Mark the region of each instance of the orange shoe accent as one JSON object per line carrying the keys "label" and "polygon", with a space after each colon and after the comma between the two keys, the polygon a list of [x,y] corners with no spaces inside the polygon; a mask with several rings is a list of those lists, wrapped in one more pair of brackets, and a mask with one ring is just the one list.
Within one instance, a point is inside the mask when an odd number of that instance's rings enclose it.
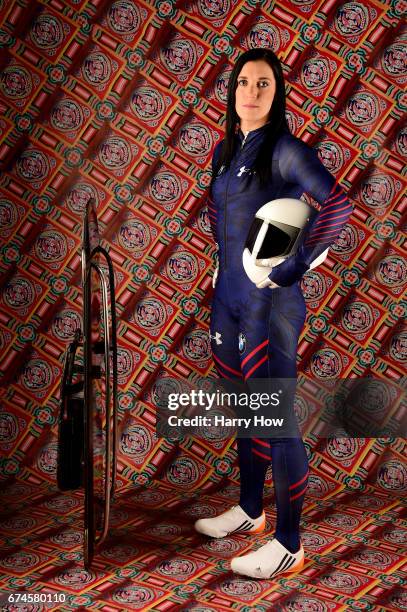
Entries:
{"label": "orange shoe accent", "polygon": [[266,524],[266,517],[264,511],[263,514],[263,520],[260,526],[256,528],[249,531],[248,533],[252,534],[256,534],[261,533],[265,530]]}
{"label": "orange shoe accent", "polygon": [[288,572],[286,573],[299,571],[303,568],[305,561],[305,557],[299,560],[299,561],[286,571]]}

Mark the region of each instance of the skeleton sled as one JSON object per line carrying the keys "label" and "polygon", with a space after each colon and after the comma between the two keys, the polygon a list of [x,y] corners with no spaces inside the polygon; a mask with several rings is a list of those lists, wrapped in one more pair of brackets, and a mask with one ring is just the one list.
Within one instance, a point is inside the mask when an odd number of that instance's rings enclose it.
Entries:
{"label": "skeleton sled", "polygon": [[94,201],[90,199],[84,213],[82,251],[82,279],[83,305],[82,330],[78,330],[66,351],[61,387],[58,446],[57,484],[61,491],[84,489],[84,564],[86,569],[90,569],[95,550],[103,541],[108,533],[110,508],[115,489],[117,446],[117,352],[116,321],[113,266],[109,255],[100,244]]}

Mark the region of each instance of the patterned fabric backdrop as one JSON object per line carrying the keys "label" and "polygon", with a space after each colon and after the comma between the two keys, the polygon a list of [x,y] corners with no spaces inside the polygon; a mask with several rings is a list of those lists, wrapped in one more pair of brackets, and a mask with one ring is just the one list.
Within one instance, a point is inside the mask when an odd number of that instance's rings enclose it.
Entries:
{"label": "patterned fabric backdrop", "polygon": [[[302,284],[309,315],[298,348],[299,377],[309,401],[298,407],[302,419],[308,420],[319,403],[306,381],[322,375],[360,377],[372,374],[389,382],[405,374],[406,352],[403,293],[407,280],[402,227],[406,130],[403,120],[407,104],[405,0],[369,0],[346,2],[331,0],[193,0],[189,1],[97,0],[1,0],[1,72],[0,287],[1,407],[0,422],[1,476],[8,501],[15,494],[17,504],[55,490],[58,401],[64,351],[81,323],[80,253],[82,216],[87,199],[95,198],[103,242],[114,261],[119,320],[120,446],[118,477],[119,495],[133,511],[147,518],[152,507],[176,508],[195,492],[211,494],[217,511],[236,495],[238,476],[233,442],[213,443],[186,438],[177,445],[154,436],[155,408],[160,389],[172,378],[192,379],[213,372],[208,332],[213,250],[206,204],[211,152],[223,133],[227,83],[233,63],[242,51],[259,45],[273,48],[282,60],[287,81],[288,119],[292,132],[317,148],[324,164],[346,188],[354,205],[354,214],[322,268],[307,274]],[[387,519],[401,532],[399,496],[407,487],[404,441],[399,438],[320,440],[308,435],[306,442],[312,468],[304,515],[317,526],[304,545],[319,555],[325,548],[339,550],[361,528],[360,545],[373,525],[380,535]],[[147,559],[143,570],[157,579],[137,588],[148,608],[163,609],[156,601],[193,602],[196,591],[168,593],[168,584],[199,573],[204,601],[218,609],[252,609],[268,609],[296,588],[289,582],[283,591],[248,581],[231,581],[228,588],[203,583],[208,561],[227,557],[230,551],[210,542],[193,562],[178,558],[178,567],[151,574],[155,559]],[[397,534],[387,538],[384,548],[390,561],[377,558],[379,548],[366,550],[357,567],[349,561],[330,579],[313,588],[315,610],[343,610],[348,597],[387,604],[401,610],[407,603],[398,592]],[[73,520],[80,493],[47,505],[57,525],[65,513]],[[56,565],[65,566],[70,546],[60,540],[39,551],[37,541],[30,552],[33,559],[62,552]],[[125,566],[134,552],[122,548],[110,557],[111,569],[99,562],[105,574]],[[37,561],[19,568],[16,559],[1,567],[18,578],[38,567]],[[91,590],[96,584],[73,575],[58,584]],[[188,505],[183,518],[189,522],[206,511],[204,505]],[[169,533],[151,528],[146,540],[166,542]],[[18,545],[15,524],[5,540],[7,551]],[[126,525],[125,510],[118,510],[113,522],[118,528]],[[42,514],[37,510],[35,530],[37,535]],[[181,540],[182,532],[175,530],[174,542]],[[120,597],[110,609],[120,609]]]}

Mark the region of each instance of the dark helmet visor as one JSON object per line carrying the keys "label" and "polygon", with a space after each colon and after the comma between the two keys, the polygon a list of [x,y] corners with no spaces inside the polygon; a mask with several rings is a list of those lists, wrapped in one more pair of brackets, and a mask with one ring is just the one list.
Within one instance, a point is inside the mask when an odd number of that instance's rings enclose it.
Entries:
{"label": "dark helmet visor", "polygon": [[[289,254],[296,241],[301,229],[301,228],[274,221],[268,223],[267,231],[259,251],[257,255],[257,259],[267,259],[278,256],[283,256]],[[259,232],[264,222],[263,219],[255,218],[252,223],[246,240],[245,247],[252,253]]]}

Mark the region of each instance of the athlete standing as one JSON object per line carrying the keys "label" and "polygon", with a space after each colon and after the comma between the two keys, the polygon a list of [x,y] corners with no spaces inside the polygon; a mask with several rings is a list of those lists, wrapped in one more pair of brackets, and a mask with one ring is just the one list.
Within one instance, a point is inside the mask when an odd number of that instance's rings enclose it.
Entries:
{"label": "athlete standing", "polygon": [[[215,240],[218,245],[219,269],[212,306],[211,319],[212,353],[221,378],[240,378],[247,382],[254,378],[296,378],[296,354],[298,341],[305,319],[305,303],[298,282],[314,260],[334,242],[351,214],[351,205],[335,179],[324,167],[313,149],[290,134],[286,121],[285,86],[280,62],[274,53],[267,49],[251,49],[238,58],[229,79],[225,139],[215,147],[212,164],[212,181],[210,190],[209,213]],[[264,530],[263,489],[266,472],[271,460],[277,510],[277,521],[274,537],[254,552],[232,559],[231,566],[236,573],[258,578],[270,578],[287,571],[298,571],[304,564],[304,553],[300,540],[299,526],[303,501],[308,482],[308,460],[302,438],[237,439],[240,474],[240,500],[238,505],[214,518],[198,520],[195,524],[197,531],[213,537],[224,537],[232,532],[259,533]],[[320,203],[322,209],[314,217],[297,252],[278,265],[256,286],[250,281],[243,268],[242,257],[248,230],[258,209],[267,202],[284,197],[299,198],[305,191]]]}

